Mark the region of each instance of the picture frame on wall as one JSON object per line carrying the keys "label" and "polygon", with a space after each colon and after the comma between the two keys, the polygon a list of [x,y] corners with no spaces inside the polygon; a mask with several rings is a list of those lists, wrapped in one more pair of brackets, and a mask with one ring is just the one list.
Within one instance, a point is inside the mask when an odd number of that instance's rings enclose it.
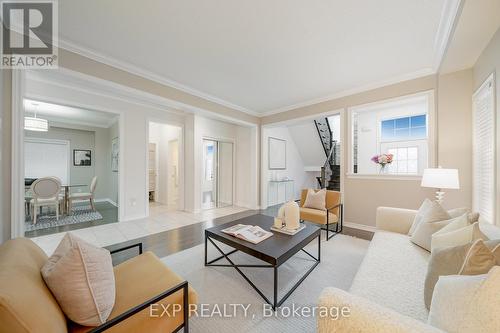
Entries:
{"label": "picture frame on wall", "polygon": [[118,137],[116,137],[112,139],[111,146],[111,170],[114,172],[118,172],[119,166],[119,141]]}
{"label": "picture frame on wall", "polygon": [[92,164],[92,157],[91,150],[87,150],[75,149],[73,151],[73,166],[91,166]]}
{"label": "picture frame on wall", "polygon": [[286,169],[286,140],[276,138],[272,137],[268,137],[268,168],[271,170],[282,170]]}

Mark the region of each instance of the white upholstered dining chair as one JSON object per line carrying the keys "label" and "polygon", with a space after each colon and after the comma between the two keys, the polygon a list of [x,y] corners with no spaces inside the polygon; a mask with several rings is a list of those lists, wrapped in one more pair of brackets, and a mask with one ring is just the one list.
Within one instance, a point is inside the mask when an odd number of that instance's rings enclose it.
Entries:
{"label": "white upholstered dining chair", "polygon": [[94,193],[97,185],[97,178],[98,177],[94,176],[89,187],[90,192],[86,192],[76,193],[70,194],[68,199],[69,201],[69,214],[70,212],[71,214],[73,201],[80,201],[89,200],[93,211],[95,211]]}
{"label": "white upholstered dining chair", "polygon": [[59,217],[60,198],[59,196],[61,188],[61,182],[55,177],[44,177],[36,180],[31,184],[30,191],[33,197],[30,201],[30,207],[31,213],[33,220],[33,224],[36,224],[37,220],[38,208],[46,206],[54,206],[56,211],[56,218],[58,221]]}

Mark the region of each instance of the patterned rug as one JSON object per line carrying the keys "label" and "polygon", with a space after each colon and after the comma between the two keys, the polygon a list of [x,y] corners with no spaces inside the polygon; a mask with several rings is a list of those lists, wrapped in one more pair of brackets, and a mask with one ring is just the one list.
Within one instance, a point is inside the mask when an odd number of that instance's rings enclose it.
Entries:
{"label": "patterned rug", "polygon": [[75,206],[72,211],[72,215],[59,216],[59,220],[56,220],[55,212],[50,215],[41,215],[37,216],[37,223],[35,224],[32,223],[31,217],[27,217],[27,219],[25,222],[25,231],[30,231],[43,229],[53,227],[92,221],[103,219],[102,215],[97,211],[93,211],[90,206]]}

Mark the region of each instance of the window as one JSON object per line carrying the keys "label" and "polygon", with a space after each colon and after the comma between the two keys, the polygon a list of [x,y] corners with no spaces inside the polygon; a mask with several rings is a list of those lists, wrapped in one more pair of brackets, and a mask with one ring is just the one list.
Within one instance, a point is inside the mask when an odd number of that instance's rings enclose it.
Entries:
{"label": "window", "polygon": [[382,167],[371,160],[374,156],[382,154],[393,154],[393,160],[391,164],[386,165],[384,173],[396,175],[420,175],[427,166],[429,149],[428,144],[429,122],[428,118],[431,105],[432,92],[419,94],[357,107],[350,110],[351,130],[351,172],[355,174],[379,174]]}
{"label": "window", "polygon": [[418,174],[418,148],[416,145],[415,147],[411,147],[393,148],[388,150],[388,153],[393,155],[393,162],[389,166],[389,173],[394,174]]}
{"label": "window", "polygon": [[495,124],[494,80],[492,75],[483,84],[473,96],[473,210],[479,212],[483,220],[493,223],[495,219]]}
{"label": "window", "polygon": [[407,117],[385,120],[381,121],[381,140],[384,141],[413,140],[420,139],[425,139],[427,135],[426,115],[419,115],[417,116]]}

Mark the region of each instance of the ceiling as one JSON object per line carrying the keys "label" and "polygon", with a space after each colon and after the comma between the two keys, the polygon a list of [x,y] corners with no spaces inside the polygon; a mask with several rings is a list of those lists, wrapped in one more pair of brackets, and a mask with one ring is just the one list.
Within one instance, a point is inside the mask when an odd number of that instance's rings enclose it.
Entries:
{"label": "ceiling", "polygon": [[479,56],[500,26],[500,0],[469,0],[465,2],[445,57],[439,72],[445,73],[473,67]]}
{"label": "ceiling", "polygon": [[328,0],[264,0],[244,1],[226,0],[210,1],[188,0],[156,0],[142,1],[120,0],[120,4],[111,0],[66,0],[59,2],[59,22],[60,46],[100,60],[240,110],[258,114],[270,113],[328,98],[432,73],[437,69],[455,16],[458,0]]}
{"label": "ceiling", "polygon": [[24,99],[24,103],[26,114],[26,116],[33,116],[36,111],[37,117],[48,119],[50,126],[50,122],[55,122],[63,124],[67,124],[89,126],[107,128],[114,124],[119,117],[115,114],[78,108],[43,102],[29,99]]}

